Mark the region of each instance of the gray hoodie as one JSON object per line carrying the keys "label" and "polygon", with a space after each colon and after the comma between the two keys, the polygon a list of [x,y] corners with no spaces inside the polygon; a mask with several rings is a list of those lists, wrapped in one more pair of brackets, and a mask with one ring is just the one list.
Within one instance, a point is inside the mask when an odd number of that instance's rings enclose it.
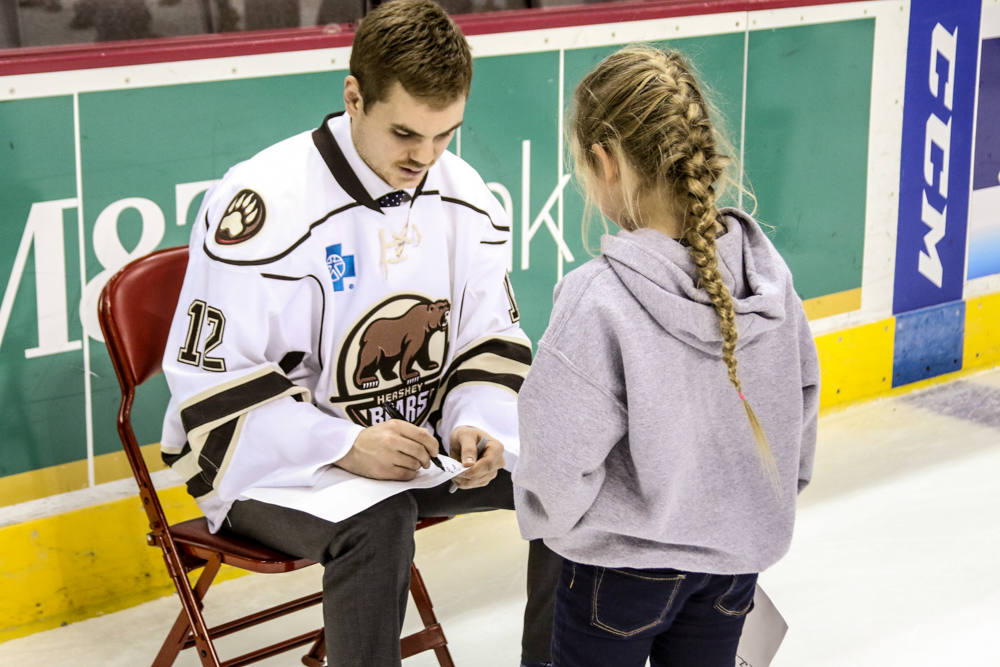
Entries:
{"label": "gray hoodie", "polygon": [[602,238],[602,255],[569,274],[556,288],[554,311],[518,400],[521,451],[514,477],[517,516],[524,539],[543,538],[551,549],[574,561],[601,566],[674,569],[719,574],[756,573],[772,565],[787,551],[791,540],[797,494],[811,479],[819,399],[819,369],[813,339],[788,267],[754,220],[740,210],[722,209],[728,231],[716,240],[721,276],[733,295],[739,336],[736,357],[744,391],[768,437],[780,476],[780,492],[776,491],[761,466],[747,416],[721,357],[722,341],[716,314],[699,280],[687,247],[655,231],[624,232]]}

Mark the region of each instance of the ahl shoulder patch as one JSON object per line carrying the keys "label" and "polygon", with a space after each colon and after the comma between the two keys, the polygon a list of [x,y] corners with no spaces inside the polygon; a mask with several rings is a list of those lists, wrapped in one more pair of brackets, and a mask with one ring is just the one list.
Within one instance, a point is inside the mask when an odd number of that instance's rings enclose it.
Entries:
{"label": "ahl shoulder patch", "polygon": [[228,206],[218,227],[215,234],[215,241],[221,245],[232,245],[244,242],[258,234],[265,224],[266,216],[266,207],[262,197],[257,193],[247,188],[237,193]]}

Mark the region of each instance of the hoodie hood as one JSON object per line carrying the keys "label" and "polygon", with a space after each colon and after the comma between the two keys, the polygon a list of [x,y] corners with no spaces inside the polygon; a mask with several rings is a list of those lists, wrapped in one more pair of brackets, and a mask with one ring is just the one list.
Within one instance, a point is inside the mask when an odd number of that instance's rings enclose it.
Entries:
{"label": "hoodie hood", "polygon": [[[700,281],[690,250],[679,242],[655,231],[644,229],[631,232],[622,230],[617,235],[602,237],[601,251],[618,277],[635,298],[666,332],[700,350],[722,357],[722,337],[716,312],[706,291],[698,286]],[[716,242],[718,264],[723,281],[732,295],[738,334],[737,350],[761,334],[776,328],[784,321],[787,292],[793,288],[787,267],[756,222],[744,212],[731,208],[720,210],[727,231]]]}

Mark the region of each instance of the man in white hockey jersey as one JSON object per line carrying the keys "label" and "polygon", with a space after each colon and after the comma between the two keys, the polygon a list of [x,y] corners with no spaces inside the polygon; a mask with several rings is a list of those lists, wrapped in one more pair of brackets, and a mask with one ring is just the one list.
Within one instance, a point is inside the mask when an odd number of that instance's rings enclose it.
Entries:
{"label": "man in white hockey jersey", "polygon": [[[282,141],[235,167],[206,196],[191,236],[189,265],[163,364],[172,395],[162,438],[164,459],[185,478],[214,532],[221,529],[323,564],[325,634],[330,665],[400,665],[400,639],[417,518],[514,507],[508,468],[515,464],[518,438],[516,396],[531,361],[531,344],[518,326],[518,311],[506,272],[510,230],[504,212],[477,172],[445,149],[461,123],[471,83],[472,59],[466,39],[442,9],[428,0],[397,0],[373,10],[357,30],[344,92],[346,114],[329,115],[317,129]],[[312,485],[330,464],[369,478],[410,480],[438,454],[439,446],[467,466],[453,495],[447,485],[401,493],[337,524],[282,506],[244,498],[248,489]],[[530,544],[522,665],[545,664],[549,659],[553,596],[561,561],[539,541]],[[486,436],[490,440],[481,455],[475,445]],[[405,418],[393,420],[389,403]]]}

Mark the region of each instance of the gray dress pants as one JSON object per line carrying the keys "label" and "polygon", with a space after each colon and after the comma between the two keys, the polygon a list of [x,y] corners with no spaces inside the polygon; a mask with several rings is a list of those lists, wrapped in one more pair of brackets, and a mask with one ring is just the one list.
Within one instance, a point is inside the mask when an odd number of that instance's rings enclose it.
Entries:
{"label": "gray dress pants", "polygon": [[[414,490],[398,494],[344,521],[333,523],[300,511],[250,500],[235,502],[222,529],[253,540],[296,557],[313,559],[324,566],[323,605],[328,664],[332,667],[390,667],[402,664],[399,643],[409,588],[410,567],[414,554],[414,533],[417,519],[500,509],[514,510],[511,476],[505,469],[487,486],[449,494],[450,482],[431,489]],[[522,639],[522,659],[540,663],[549,662],[555,589],[563,561],[538,539],[529,543],[528,594]]]}

